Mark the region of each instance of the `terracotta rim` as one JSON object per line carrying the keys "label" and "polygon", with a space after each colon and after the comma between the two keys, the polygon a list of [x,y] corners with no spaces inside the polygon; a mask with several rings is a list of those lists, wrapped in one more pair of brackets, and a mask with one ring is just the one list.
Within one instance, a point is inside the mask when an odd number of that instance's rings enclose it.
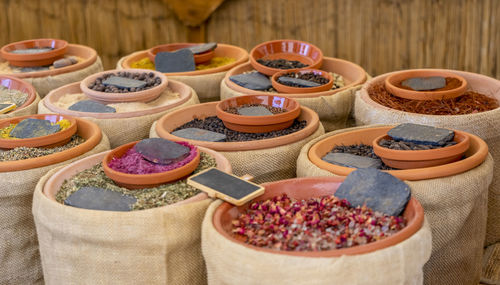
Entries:
{"label": "terracotta rim", "polygon": [[33,103],[36,97],[37,92],[36,91],[34,87],[29,83],[13,76],[4,75],[0,75],[0,84],[5,87],[9,89],[15,89],[25,93],[29,95],[28,96],[25,102],[20,106],[19,106],[15,109],[12,111],[16,111],[26,107]]}
{"label": "terracotta rim", "polygon": [[19,78],[34,78],[52,76],[58,75],[75,71],[83,69],[91,65],[96,62],[97,58],[97,52],[93,49],[89,47],[81,45],[73,44],[69,44],[65,55],[72,56],[77,56],[84,59],[83,61],[72,65],[60,68],[56,68],[49,70],[31,72],[19,73],[9,73],[8,75]]}
{"label": "terracotta rim", "polygon": [[[215,57],[231,57],[236,59],[236,61],[232,63],[214,68],[210,69],[193,71],[187,72],[169,73],[165,73],[165,75],[170,76],[187,76],[204,75],[217,73],[222,72],[229,70],[234,67],[248,61],[248,52],[244,49],[236,46],[218,43],[217,49],[213,52]],[[125,69],[132,69],[131,65],[132,63],[147,57],[147,51],[139,51],[141,52],[136,52],[124,58],[122,62],[122,67]]]}
{"label": "terracotta rim", "polygon": [[[274,74],[271,78],[271,82],[273,87],[280,93],[294,94],[299,93],[309,93],[322,92],[327,91],[331,89],[333,85],[333,78],[329,72],[322,71],[317,69],[302,69],[300,70],[287,70],[278,72]],[[278,80],[282,75],[289,73],[298,73],[302,74],[307,73],[312,73],[319,74],[319,75],[329,80],[327,83],[316,87],[305,88],[288,86],[284,84],[279,83]]]}
{"label": "terracotta rim", "polygon": [[[481,139],[473,134],[467,133],[471,145],[465,154],[466,158],[461,160],[443,165],[421,168],[401,170],[395,170],[385,171],[402,180],[407,180],[412,181],[429,179],[450,176],[465,172],[481,164],[486,158],[488,154],[488,145]],[[346,176],[356,169],[332,164],[325,162],[321,158],[334,147],[334,140],[346,141],[346,138],[351,137],[356,138],[356,143],[360,143],[371,144],[374,138],[380,135],[385,134],[395,126],[385,126],[381,127],[365,128],[341,133],[325,138],[315,143],[308,151],[308,159],[315,165],[321,169],[328,171],[336,175]]]}
{"label": "terracotta rim", "polygon": [[[80,82],[80,88],[85,95],[91,99],[103,103],[112,103],[135,102],[146,102],[151,101],[159,97],[163,91],[167,88],[168,82],[167,77],[163,73],[151,70],[141,69],[128,69],[118,70],[108,70],[91,75],[87,77]],[[161,79],[161,83],[157,86],[152,87],[152,88],[140,91],[125,93],[109,93],[92,90],[88,86],[97,79],[97,78],[110,73],[115,74],[119,72],[144,73],[153,73]]]}
{"label": "terracotta rim", "polygon": [[[168,44],[158,45],[148,50],[147,51],[147,55],[149,59],[153,62],[155,61],[156,54],[159,52],[170,52],[189,47],[194,46],[201,44],[202,43],[174,43],[172,44]],[[193,54],[195,64],[198,64],[206,62],[211,60],[215,53],[214,50],[213,50],[198,54]]]}
{"label": "terracotta rim", "polygon": [[[63,57],[67,50],[68,42],[60,39],[35,39],[16,42],[8,44],[2,47],[0,51],[2,58],[8,61],[13,66],[25,67],[40,66],[51,64],[57,59]],[[13,50],[29,48],[35,47],[36,46],[50,46],[55,49],[46,52],[31,54],[18,54],[12,53]]]}
{"label": "terracotta rim", "polygon": [[44,98],[43,103],[48,109],[56,113],[79,117],[91,117],[101,119],[128,118],[137,117],[162,112],[179,106],[185,103],[192,98],[192,94],[191,87],[179,81],[169,80],[167,88],[170,88],[171,91],[179,93],[180,97],[177,101],[174,101],[170,104],[157,107],[145,110],[116,113],[98,113],[74,111],[57,107],[55,103],[59,98],[67,94],[83,93],[80,87],[80,82],[77,82],[66,85],[53,90]]}
{"label": "terracotta rim", "polygon": [[[467,89],[467,81],[461,76],[454,73],[440,70],[428,69],[415,69],[411,70],[406,70],[395,72],[386,77],[384,84],[386,89],[395,96],[408,99],[417,100],[438,100],[455,98],[464,94]],[[458,87],[450,90],[438,91],[416,91],[397,87],[396,84],[406,79],[416,77],[432,77],[430,76],[452,77],[461,81],[461,85]]]}
{"label": "terracotta rim", "polygon": [[[294,98],[310,98],[322,96],[329,96],[361,84],[365,82],[367,78],[364,69],[358,65],[348,61],[336,58],[324,57],[323,64],[320,70],[330,72],[334,72],[342,76],[347,83],[344,87],[326,91],[314,93],[302,93],[286,94],[287,97]],[[224,79],[224,83],[231,89],[244,94],[248,94],[269,95],[269,92],[258,91],[245,88],[236,84],[229,79],[230,76],[241,74],[245,72],[254,70],[250,63],[246,63],[235,67],[229,71],[227,73]],[[345,72],[337,73],[335,69],[339,67],[340,65],[351,71],[350,74],[354,73],[353,77],[347,77]]]}
{"label": "terracotta rim", "polygon": [[[303,63],[308,64],[307,69],[316,69],[321,67],[323,59],[323,53],[317,46],[303,41],[287,39],[280,40],[266,41],[254,47],[250,53],[250,64],[258,71],[271,77],[274,73],[282,71],[284,69],[272,68],[260,64],[256,61],[261,58],[274,59],[283,58],[289,60],[298,60]],[[303,48],[299,48],[299,52],[295,51],[290,51],[290,46],[283,46],[287,44],[295,46],[307,46],[309,51],[303,54]],[[289,50],[283,50],[287,48]],[[269,51],[266,49],[269,48]]]}
{"label": "terracotta rim", "polygon": [[105,155],[102,161],[102,164],[105,174],[117,184],[130,189],[138,189],[150,187],[166,183],[175,181],[187,176],[191,173],[198,167],[200,160],[200,151],[195,147],[197,155],[188,163],[182,166],[169,171],[149,174],[129,174],[111,169],[108,165],[110,161],[114,158],[123,156],[129,149],[140,141],[136,141],[121,146],[114,149]]}
{"label": "terracotta rim", "polygon": [[[344,179],[344,177],[308,177],[306,178],[297,178],[261,184],[266,188],[265,194],[240,207],[236,207],[226,202],[220,205],[215,211],[212,218],[212,222],[217,232],[230,241],[254,250],[267,253],[285,255],[305,257],[336,257],[344,255],[349,255],[364,254],[383,249],[397,244],[407,239],[415,234],[422,227],[424,219],[424,211],[421,205],[415,198],[411,198],[403,214],[407,220],[407,226],[400,231],[393,235],[384,239],[375,242],[348,248],[320,251],[283,251],[263,248],[247,244],[235,238],[228,230],[229,224],[225,228],[223,224],[229,215],[239,213],[243,210],[252,202],[263,200],[286,192],[291,197],[297,197],[301,198],[310,197],[317,197],[330,194],[334,194],[337,189]],[[303,194],[297,192],[308,191]],[[231,210],[230,214],[223,215]],[[300,187],[300,190],[295,188]]]}
{"label": "terracotta rim", "polygon": [[7,172],[24,170],[42,167],[59,163],[79,156],[89,151],[99,144],[102,138],[102,133],[99,127],[95,123],[79,118],[75,118],[77,123],[77,134],[86,139],[83,143],[70,149],[60,152],[41,157],[22,160],[14,161],[8,161],[0,162],[0,172]]}
{"label": "terracotta rim", "polygon": [[[306,107],[301,106],[301,115],[297,118],[300,120],[306,120],[307,124],[305,128],[297,132],[283,136],[275,138],[252,141],[236,142],[210,142],[191,140],[175,136],[169,133],[174,129],[195,118],[204,118],[208,116],[216,116],[216,106],[219,102],[210,102],[186,107],[172,112],[165,115],[157,121],[155,129],[158,136],[167,139],[175,141],[186,141],[192,144],[206,147],[218,151],[241,151],[271,148],[292,143],[303,139],[314,133],[319,128],[319,118],[317,113]],[[187,121],[179,122],[181,118],[189,117]]]}
{"label": "terracotta rim", "polygon": [[7,118],[0,120],[0,128],[4,128],[12,124],[18,123],[27,118],[48,120],[54,123],[64,119],[70,121],[71,125],[66,129],[49,135],[38,137],[22,139],[6,139],[0,138],[0,148],[11,149],[18,147],[53,147],[63,145],[69,141],[72,135],[76,133],[77,129],[76,119],[70,116],[57,114],[40,114],[36,115],[29,115],[17,117]]}

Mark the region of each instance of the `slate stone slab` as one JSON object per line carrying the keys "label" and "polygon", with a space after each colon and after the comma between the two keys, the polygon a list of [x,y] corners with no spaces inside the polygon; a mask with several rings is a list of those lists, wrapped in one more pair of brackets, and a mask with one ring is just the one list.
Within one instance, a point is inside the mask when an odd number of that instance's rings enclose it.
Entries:
{"label": "slate stone slab", "polygon": [[82,112],[103,113],[115,113],[116,109],[112,107],[105,105],[101,103],[90,100],[84,100],[76,103],[72,105],[67,109],[69,110]]}
{"label": "slate stone slab", "polygon": [[134,147],[135,150],[143,156],[143,158],[151,162],[161,164],[170,164],[182,160],[188,156],[190,152],[190,148],[186,146],[178,144],[178,143],[161,138],[148,138],[150,139],[145,139],[137,143]]}
{"label": "slate stone slab", "polygon": [[372,209],[389,215],[396,216],[402,214],[411,196],[410,187],[405,183],[399,179],[389,174],[373,168],[362,168],[352,172],[339,187],[335,194],[338,198],[345,199],[350,202],[353,207],[360,206],[366,203],[366,206]]}
{"label": "slate stone slab", "polygon": [[285,84],[285,83],[289,84],[293,84],[298,85],[298,86],[307,88],[310,87],[314,87],[321,86],[321,84],[315,82],[297,78],[283,76],[278,79],[279,84],[280,83]]}
{"label": "slate stone slab", "polygon": [[19,49],[18,49],[11,51],[10,52],[10,53],[19,54],[34,54],[47,52],[53,50],[53,48],[51,47],[40,47],[38,48]]}
{"label": "slate stone slab", "polygon": [[412,142],[416,144],[432,145],[436,145],[443,146],[448,142],[454,140],[454,131],[452,130],[430,126],[409,123],[405,123],[397,126],[388,131],[388,135],[394,139],[408,142]]}
{"label": "slate stone slab", "polygon": [[66,57],[68,58],[64,58],[54,61],[53,64],[54,68],[60,68],[72,65],[77,63],[78,61],[76,58],[72,57]]}
{"label": "slate stone slab", "polygon": [[361,168],[379,168],[383,165],[380,159],[376,159],[369,157],[361,156],[348,153],[329,153],[323,157],[322,160],[332,164],[334,164],[346,167]]}
{"label": "slate stone slab", "polygon": [[242,115],[243,116],[266,116],[273,115],[273,113],[266,108],[262,106],[252,106],[248,107],[244,107],[240,108],[237,110],[238,114]]}
{"label": "slate stone slab", "polygon": [[187,139],[203,141],[216,142],[222,142],[226,140],[226,135],[219,133],[201,129],[195,128],[185,128],[187,129],[183,129],[172,132],[171,134],[175,136],[180,137]]}
{"label": "slate stone slab", "polygon": [[15,128],[11,131],[10,136],[21,139],[39,137],[49,135],[60,131],[60,126],[56,124],[52,125],[49,120],[27,118],[19,122]]}
{"label": "slate stone slab", "polygon": [[253,73],[241,74],[228,77],[231,81],[238,85],[248,89],[255,90],[266,90],[271,88],[272,84],[269,78],[263,74],[262,74],[258,72],[251,72]]}
{"label": "slate stone slab", "polygon": [[217,47],[217,43],[213,42],[209,43],[207,43],[194,46],[187,48],[188,49],[194,54],[199,54],[207,52],[213,50]]}
{"label": "slate stone slab", "polygon": [[155,59],[155,69],[160,72],[164,73],[179,72],[195,71],[196,69],[193,53],[188,49],[183,49],[172,52],[161,52],[156,54]]}
{"label": "slate stone slab", "polygon": [[402,85],[410,88],[417,91],[425,91],[437,89],[442,88],[446,86],[446,80],[444,77],[440,77],[436,76],[437,77],[420,77],[410,78],[403,81],[402,80]]}
{"label": "slate stone slab", "polygon": [[79,208],[95,210],[114,211],[131,211],[132,206],[137,201],[135,197],[119,193],[120,192],[113,191],[95,187],[83,187],[70,195],[63,203],[66,205]]}
{"label": "slate stone slab", "polygon": [[142,88],[146,86],[147,82],[142,80],[138,80],[124,77],[116,76],[110,76],[102,82],[103,85],[108,86],[114,86],[122,89],[135,88]]}

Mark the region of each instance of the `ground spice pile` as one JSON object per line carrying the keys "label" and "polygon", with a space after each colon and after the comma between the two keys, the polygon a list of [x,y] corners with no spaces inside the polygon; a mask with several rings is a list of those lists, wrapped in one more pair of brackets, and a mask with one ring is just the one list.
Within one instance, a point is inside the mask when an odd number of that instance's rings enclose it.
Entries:
{"label": "ground spice pile", "polygon": [[285,194],[270,199],[252,203],[248,209],[236,219],[232,221],[233,234],[237,237],[244,238],[246,243],[260,247],[289,251],[319,251],[345,248],[374,242],[395,234],[406,226],[406,220],[401,216],[397,217],[385,215],[379,212],[375,212],[366,206],[353,208],[346,199],[341,200],[334,196],[327,196],[302,200],[295,200],[290,198]]}
{"label": "ground spice pile", "polygon": [[[211,61],[206,63],[196,64],[196,70],[205,70],[214,68],[230,64],[236,61],[236,59],[228,57],[214,57],[210,60]],[[132,63],[131,66],[133,68],[144,69],[148,69],[155,70],[155,64],[147,57]]]}
{"label": "ground spice pile", "polygon": [[[10,136],[11,131],[18,125],[16,124],[10,124],[9,126],[2,128],[0,128],[0,138],[5,139],[18,139]],[[50,123],[53,125],[57,124],[58,125],[60,126],[60,131],[64,130],[70,127],[71,126],[71,122],[68,120],[66,118],[55,123]]]}
{"label": "ground spice pile", "polygon": [[239,108],[250,107],[264,107],[274,114],[278,114],[287,112],[287,110],[283,108],[274,107],[269,105],[261,104],[244,104],[238,107],[230,107],[224,110],[225,112],[233,114],[239,115],[238,110]]}
{"label": "ground spice pile", "polygon": [[85,139],[77,135],[73,135],[68,143],[62,146],[51,148],[45,148],[23,147],[19,147],[12,149],[4,151],[0,150],[0,161],[14,161],[34,158],[46,156],[52,154],[70,149],[79,145],[86,141]]}

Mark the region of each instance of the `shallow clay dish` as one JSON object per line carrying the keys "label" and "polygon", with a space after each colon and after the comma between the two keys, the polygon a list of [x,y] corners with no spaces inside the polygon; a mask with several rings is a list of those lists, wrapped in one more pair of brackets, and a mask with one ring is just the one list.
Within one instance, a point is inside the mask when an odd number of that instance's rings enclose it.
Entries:
{"label": "shallow clay dish", "polygon": [[[485,160],[488,153],[488,146],[483,140],[474,135],[467,133],[470,141],[470,146],[465,153],[465,158],[454,162],[438,166],[401,170],[395,170],[385,171],[402,180],[408,180],[412,181],[452,176],[469,170],[479,165]],[[368,145],[372,145],[374,139],[386,133],[395,126],[388,126],[386,127],[381,127],[365,128],[337,134],[326,138],[315,143],[308,151],[308,157],[310,161],[318,167],[339,176],[346,176],[357,169],[331,164],[321,159],[324,156],[336,145],[349,145],[362,143]]]}
{"label": "shallow clay dish", "polygon": [[[229,98],[219,102],[216,106],[216,114],[218,118],[222,120],[225,126],[230,129],[241,132],[256,133],[269,132],[284,129],[292,125],[294,121],[300,114],[300,106],[298,102],[292,99],[281,96],[269,95],[248,95]],[[265,116],[245,116],[233,114],[223,111],[231,107],[237,107],[235,108],[246,104],[261,104],[285,109],[288,111],[283,113]]]}
{"label": "shallow clay dish", "polygon": [[[155,57],[157,53],[162,52],[172,52],[181,49],[193,46],[199,45],[200,44],[192,43],[172,43],[174,44],[169,44],[159,45],[152,48],[147,51],[147,55],[149,59],[153,62],[155,61]],[[211,60],[215,53],[214,50],[213,50],[198,54],[193,54],[194,60],[196,64],[203,63]]]}
{"label": "shallow clay dish", "polygon": [[323,53],[319,48],[307,42],[296,40],[276,40],[264,42],[258,45],[253,48],[250,53],[250,64],[258,71],[269,76],[273,75],[274,73],[282,71],[284,69],[273,68],[265,66],[257,62],[258,59],[272,60],[279,59],[285,59],[291,61],[299,61],[309,66],[304,68],[313,69],[320,68],[323,60]]}
{"label": "shallow clay dish", "polygon": [[[399,97],[414,100],[439,100],[455,98],[464,94],[467,89],[467,81],[461,76],[454,73],[440,70],[428,69],[416,69],[412,70],[406,70],[393,73],[385,78],[385,87],[392,95]],[[458,79],[462,83],[457,87],[449,90],[433,91],[417,91],[396,86],[406,79],[418,77],[431,77],[435,76],[454,78]]]}
{"label": "shallow clay dish", "polygon": [[458,143],[455,145],[436,149],[424,150],[395,150],[380,146],[379,143],[381,139],[391,139],[391,137],[387,135],[382,135],[374,139],[372,144],[375,154],[380,157],[385,164],[391,167],[399,169],[411,169],[429,167],[446,164],[460,160],[471,144],[468,134],[464,132],[455,131],[454,141]]}
{"label": "shallow clay dish", "polygon": [[[165,73],[168,76],[186,76],[203,75],[224,72],[236,66],[248,61],[248,53],[246,50],[236,46],[218,43],[217,47],[214,51],[214,57],[227,57],[236,59],[236,61],[229,64],[210,69],[191,71],[187,72]],[[123,60],[122,65],[123,69],[131,69],[133,63],[148,57],[147,51],[143,51],[139,52],[136,52],[128,56]]]}
{"label": "shallow clay dish", "polygon": [[166,183],[175,181],[185,177],[192,173],[197,168],[200,161],[200,150],[197,149],[197,155],[188,163],[178,168],[169,171],[149,174],[130,174],[114,170],[109,167],[108,164],[112,159],[121,157],[132,147],[140,141],[136,141],[121,146],[112,150],[104,156],[102,163],[105,174],[117,184],[128,189],[138,189],[154,187]]}
{"label": "shallow clay dish", "polygon": [[408,225],[400,231],[393,235],[381,240],[363,245],[355,246],[348,248],[320,251],[282,251],[259,247],[247,244],[232,233],[232,221],[245,211],[252,202],[266,200],[281,194],[286,193],[289,197],[297,199],[305,199],[330,195],[334,195],[336,191],[345,178],[341,177],[308,177],[306,178],[298,178],[261,184],[265,187],[265,193],[242,206],[237,207],[225,202],[215,210],[212,221],[217,231],[230,241],[255,250],[268,253],[307,257],[335,257],[346,255],[364,254],[392,246],[409,238],[413,235],[422,227],[424,219],[424,211],[421,205],[415,198],[411,198],[406,207],[403,213]]}
{"label": "shallow clay dish", "polygon": [[10,149],[18,147],[43,147],[47,148],[59,146],[66,144],[70,140],[72,135],[76,133],[77,129],[76,119],[70,116],[55,114],[40,114],[36,115],[29,115],[18,117],[8,118],[0,120],[0,128],[8,127],[11,124],[16,124],[27,118],[48,120],[52,123],[58,122],[66,118],[72,124],[68,128],[46,136],[22,139],[6,139],[0,138],[0,148]]}
{"label": "shallow clay dish", "polygon": [[[271,82],[274,89],[275,89],[280,93],[294,94],[299,93],[307,93],[322,92],[327,91],[331,89],[333,85],[333,78],[330,73],[321,70],[313,69],[302,69],[300,70],[286,70],[275,73],[271,78]],[[298,74],[312,73],[316,74],[328,79],[328,83],[315,87],[309,87],[305,88],[289,86],[284,84],[279,83],[278,80],[281,76],[288,73],[300,73]]]}
{"label": "shallow clay dish", "polygon": [[28,94],[28,96],[26,100],[21,106],[17,106],[15,110],[18,110],[23,108],[31,104],[35,100],[36,96],[36,91],[34,87],[29,83],[27,82],[12,76],[2,75],[0,75],[0,85],[1,85],[9,89],[15,89],[27,94]]}
{"label": "shallow clay dish", "polygon": [[[141,69],[125,69],[123,70],[109,70],[90,75],[80,82],[80,88],[85,95],[91,99],[105,104],[110,103],[135,102],[148,102],[158,98],[163,91],[167,88],[168,83],[167,78],[163,73],[151,70]],[[119,72],[148,73],[154,73],[155,77],[159,77],[161,79],[161,83],[157,86],[152,87],[152,88],[140,91],[124,93],[110,93],[93,90],[87,87],[99,77],[108,74],[115,74]]]}
{"label": "shallow clay dish", "polygon": [[[29,67],[51,65],[56,60],[63,57],[66,52],[68,44],[66,41],[58,39],[35,39],[33,40],[29,40],[11,43],[2,47],[0,51],[2,58],[8,61],[12,66]],[[12,53],[13,50],[34,48],[36,47],[51,47],[54,49],[46,52],[28,54],[20,54]]]}

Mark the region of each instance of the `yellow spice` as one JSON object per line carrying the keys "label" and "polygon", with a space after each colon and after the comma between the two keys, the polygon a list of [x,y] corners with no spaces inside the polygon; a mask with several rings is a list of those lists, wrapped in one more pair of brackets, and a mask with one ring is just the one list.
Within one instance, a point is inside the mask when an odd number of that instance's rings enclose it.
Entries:
{"label": "yellow spice", "polygon": [[[232,63],[236,61],[234,58],[224,57],[213,57],[210,62],[211,63],[205,64],[200,64],[196,65],[196,70],[203,70],[210,69],[218,67]],[[147,57],[132,63],[131,66],[132,68],[147,69],[155,70],[155,66],[153,62],[148,58]]]}

